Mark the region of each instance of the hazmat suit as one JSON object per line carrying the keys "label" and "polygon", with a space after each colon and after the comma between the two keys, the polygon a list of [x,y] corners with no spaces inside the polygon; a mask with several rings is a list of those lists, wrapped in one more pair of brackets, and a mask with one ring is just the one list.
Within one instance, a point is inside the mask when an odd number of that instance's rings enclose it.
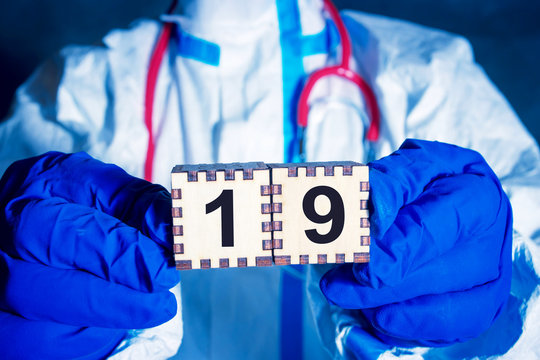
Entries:
{"label": "hazmat suit", "polygon": [[[300,351],[306,359],[350,357],[465,358],[500,356],[517,359],[539,356],[538,320],[540,316],[539,284],[540,248],[540,226],[536,216],[540,210],[540,156],[537,146],[505,99],[474,61],[470,44],[461,37],[398,20],[345,10],[342,14],[353,44],[353,66],[373,88],[382,115],[381,137],[371,150],[378,159],[397,149],[407,137],[446,142],[479,151],[497,175],[512,204],[514,214],[512,287],[510,299],[494,325],[476,339],[446,347],[404,349],[386,345],[366,332],[360,334],[352,329],[363,327],[354,313],[328,304],[318,288],[319,272],[278,267],[181,272],[181,309],[173,320],[152,329],[132,331],[115,349],[111,358],[174,357],[179,346],[178,358],[279,358],[283,339],[283,311],[288,307],[286,283],[299,278],[309,291],[301,294],[301,323],[298,328]],[[170,171],[175,164],[244,161],[287,162],[294,160],[295,143],[298,139],[294,111],[298,90],[307,74],[339,58],[339,40],[331,23],[323,15],[321,0],[243,2],[242,7],[230,1],[187,2],[184,15],[163,16],[161,21],[176,24],[157,79],[153,114],[156,149],[153,181],[170,189]],[[143,117],[148,61],[162,22],[140,19],[128,29],[110,31],[100,46],[69,46],[39,68],[17,92],[12,114],[0,125],[0,172],[15,161],[52,150],[70,153],[84,151],[96,159],[118,165],[132,175],[142,177],[148,139]],[[366,161],[368,156],[363,140],[368,119],[362,97],[353,85],[334,79],[323,82],[314,92],[305,142],[307,161],[338,160]],[[362,353],[349,345],[353,335],[366,344]]]}

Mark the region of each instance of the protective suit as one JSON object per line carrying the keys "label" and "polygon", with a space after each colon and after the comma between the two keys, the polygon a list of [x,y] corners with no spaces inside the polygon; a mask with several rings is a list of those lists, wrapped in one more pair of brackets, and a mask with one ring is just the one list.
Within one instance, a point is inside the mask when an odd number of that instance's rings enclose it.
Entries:
{"label": "protective suit", "polygon": [[[438,140],[480,151],[499,178],[514,210],[513,274],[510,300],[494,325],[476,339],[447,347],[403,349],[387,346],[364,329],[355,312],[328,305],[317,285],[323,269],[300,270],[281,267],[182,272],[182,313],[169,322],[152,329],[132,332],[117,348],[112,358],[145,357],[166,358],[174,355],[181,341],[183,315],[184,335],[178,358],[278,358],[286,340],[286,314],[301,314],[302,323],[294,332],[294,341],[305,358],[315,359],[347,357],[468,358],[502,355],[512,359],[539,356],[538,323],[540,316],[539,290],[540,230],[536,216],[540,208],[540,156],[537,146],[502,95],[474,62],[470,44],[461,37],[396,20],[346,10],[342,15],[353,42],[353,66],[374,89],[382,116],[381,138],[371,150],[376,159],[391,153],[407,138]],[[184,16],[163,16],[162,21],[177,24],[157,79],[153,113],[156,148],[153,181],[170,188],[170,171],[174,164],[244,161],[286,162],[294,160],[298,137],[294,113],[298,92],[305,75],[337,59],[339,42],[332,25],[323,17],[321,0],[247,2],[240,7],[233,1],[202,1],[186,3]],[[103,46],[70,46],[39,68],[17,92],[12,114],[0,127],[0,168],[2,172],[14,161],[51,150],[66,152],[84,151],[98,159],[118,165],[132,175],[142,177],[148,135],[143,121],[146,75],[151,52],[161,25],[158,21],[141,20],[127,30],[114,30],[103,39]],[[305,139],[307,160],[347,160],[366,161],[369,155],[362,142],[368,120],[361,94],[351,85],[335,79],[324,82],[315,89]],[[293,283],[300,278],[306,285],[309,297]],[[299,294],[301,306],[288,303],[291,294]],[[364,345],[361,350],[350,346],[356,342]]]}

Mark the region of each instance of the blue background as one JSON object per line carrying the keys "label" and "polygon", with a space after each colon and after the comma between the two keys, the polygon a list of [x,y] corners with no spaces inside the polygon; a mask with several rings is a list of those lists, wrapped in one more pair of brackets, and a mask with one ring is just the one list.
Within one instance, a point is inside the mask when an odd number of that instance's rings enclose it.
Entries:
{"label": "blue background", "polygon": [[[540,56],[540,2],[521,0],[438,0],[334,0],[339,8],[355,9],[404,19],[464,35],[471,41],[477,60],[508,99],[525,124],[538,141],[540,137],[540,72],[538,68]],[[70,43],[85,44],[95,43],[112,28],[125,27],[133,20],[140,17],[156,17],[168,7],[170,0],[117,0],[113,1],[95,0],[80,0],[76,1],[60,0],[38,1],[21,0],[0,2],[0,118],[5,118],[15,90],[39,63],[62,47]]]}

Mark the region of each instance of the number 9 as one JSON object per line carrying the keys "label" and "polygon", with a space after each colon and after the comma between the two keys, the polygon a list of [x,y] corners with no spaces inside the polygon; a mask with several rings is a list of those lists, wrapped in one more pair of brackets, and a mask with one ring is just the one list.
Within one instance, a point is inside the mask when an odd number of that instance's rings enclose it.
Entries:
{"label": "number 9", "polygon": [[[344,223],[344,206],[343,201],[339,193],[333,188],[326,186],[318,186],[309,190],[305,195],[303,199],[303,210],[306,217],[312,222],[320,224],[326,223],[332,221],[330,231],[326,234],[322,235],[318,233],[316,229],[305,230],[306,236],[313,242],[319,244],[327,244],[337,239],[343,231]],[[318,214],[315,209],[315,199],[322,195],[326,196],[330,201],[330,209],[328,213],[324,215]]]}

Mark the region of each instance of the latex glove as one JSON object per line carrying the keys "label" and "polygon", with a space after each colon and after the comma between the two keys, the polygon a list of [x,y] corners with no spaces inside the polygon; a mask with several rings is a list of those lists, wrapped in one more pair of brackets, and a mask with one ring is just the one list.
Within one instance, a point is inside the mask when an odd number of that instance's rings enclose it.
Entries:
{"label": "latex glove", "polygon": [[44,155],[16,162],[9,167],[0,181],[0,344],[2,358],[101,358],[110,353],[126,334],[126,329],[145,328],[156,326],[172,318],[177,310],[175,296],[169,291],[180,279],[171,262],[172,256],[170,226],[170,196],[164,188],[133,177],[116,166],[102,163],[83,153],[69,155],[51,152]]}
{"label": "latex glove", "polygon": [[[359,323],[366,322],[372,326],[366,330],[391,345],[406,346],[441,346],[471,339],[489,328],[503,308],[510,291],[511,273],[512,221],[511,206],[497,178],[479,153],[443,143],[414,140],[407,140],[394,154],[370,164],[371,212],[371,259],[369,263],[339,266],[325,274],[320,283],[321,289],[331,303],[347,309],[361,309]],[[351,350],[363,346],[359,342],[363,334],[352,331],[345,342]]]}

